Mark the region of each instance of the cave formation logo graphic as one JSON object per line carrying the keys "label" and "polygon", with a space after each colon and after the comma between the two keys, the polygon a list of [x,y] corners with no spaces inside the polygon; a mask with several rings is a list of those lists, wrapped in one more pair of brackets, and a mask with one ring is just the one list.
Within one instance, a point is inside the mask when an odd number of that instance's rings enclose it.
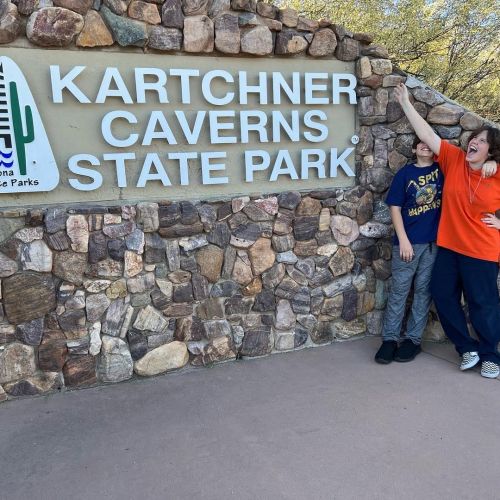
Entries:
{"label": "cave formation logo graphic", "polygon": [[59,184],[59,171],[42,121],[27,81],[17,64],[12,59],[0,55],[0,193],[45,192],[53,190]]}

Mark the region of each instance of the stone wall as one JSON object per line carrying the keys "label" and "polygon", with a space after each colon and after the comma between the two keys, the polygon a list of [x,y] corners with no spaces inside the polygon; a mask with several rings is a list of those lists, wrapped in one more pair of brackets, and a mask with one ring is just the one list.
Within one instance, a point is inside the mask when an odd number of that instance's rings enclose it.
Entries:
{"label": "stone wall", "polygon": [[[390,274],[391,228],[388,209],[382,201],[395,172],[411,158],[412,131],[393,95],[394,85],[406,80],[418,111],[433,125],[442,137],[464,144],[470,131],[484,121],[391,65],[386,49],[373,43],[370,35],[353,33],[327,20],[314,21],[300,17],[295,11],[252,0],[160,0],[148,1],[0,0],[0,42],[17,46],[30,43],[45,47],[137,46],[156,51],[335,58],[345,61],[356,61],[359,129],[356,157],[357,187],[304,193],[290,192],[258,198],[239,197],[231,200],[142,203],[120,206],[74,206],[4,210],[0,215],[0,276],[1,280],[0,335],[0,399],[43,393],[65,387],[79,387],[162,373],[191,364],[195,366],[323,344],[368,334],[379,334]],[[431,337],[442,336],[434,315],[427,330]]]}

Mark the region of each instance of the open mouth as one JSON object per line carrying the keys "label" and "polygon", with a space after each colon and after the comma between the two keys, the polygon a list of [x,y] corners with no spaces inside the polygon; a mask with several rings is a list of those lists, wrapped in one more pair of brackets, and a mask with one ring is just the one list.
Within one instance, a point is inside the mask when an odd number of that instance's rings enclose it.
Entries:
{"label": "open mouth", "polygon": [[469,153],[475,153],[479,150],[473,145],[469,145],[468,152]]}

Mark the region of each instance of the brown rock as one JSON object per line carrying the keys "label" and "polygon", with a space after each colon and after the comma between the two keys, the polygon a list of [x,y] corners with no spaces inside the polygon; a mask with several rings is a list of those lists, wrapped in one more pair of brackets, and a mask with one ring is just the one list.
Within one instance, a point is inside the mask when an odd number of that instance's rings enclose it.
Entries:
{"label": "brown rock", "polygon": [[355,240],[356,240],[359,235],[359,228],[357,222],[345,216],[340,215],[336,215],[331,217],[331,227],[333,235],[337,242],[341,245],[348,245]]}
{"label": "brown rock", "polygon": [[273,31],[277,32],[282,30],[282,23],[274,19],[262,18],[261,20],[262,24],[266,26],[272,31]]}
{"label": "brown rock", "polygon": [[302,257],[312,256],[316,254],[318,247],[318,242],[314,239],[303,241],[298,241],[295,243],[294,252],[297,256]]}
{"label": "brown rock", "polygon": [[184,23],[184,50],[187,52],[201,53],[202,52],[208,53],[213,51],[214,47],[214,25],[211,19],[205,15],[186,17]]}
{"label": "brown rock", "polygon": [[67,351],[66,341],[62,339],[53,339],[55,340],[50,340],[41,344],[38,349],[38,364],[40,369],[44,371],[55,372],[61,371],[66,361],[68,349]]}
{"label": "brown rock", "polygon": [[272,267],[275,261],[275,254],[271,248],[271,240],[267,238],[259,238],[255,243],[249,250],[249,255],[253,270],[254,275],[259,275],[268,269]]}
{"label": "brown rock", "polygon": [[13,343],[7,345],[0,353],[0,384],[13,381],[32,375],[35,371],[36,367],[35,364],[34,349],[35,348],[18,343]]}
{"label": "brown rock", "polygon": [[316,32],[318,30],[319,26],[319,22],[311,19],[300,16],[299,16],[296,28],[300,31],[312,32]]}
{"label": "brown rock", "polygon": [[302,199],[297,208],[297,215],[304,216],[308,216],[317,215],[321,212],[322,206],[320,201],[316,199],[307,196]]}
{"label": "brown rock", "polygon": [[375,74],[380,75],[388,75],[392,73],[392,64],[390,60],[386,59],[371,59],[371,64],[372,70]]}
{"label": "brown rock", "polygon": [[89,232],[87,220],[84,215],[70,215],[66,222],[66,230],[71,242],[72,251],[84,253],[88,251],[89,239]]}
{"label": "brown rock", "polygon": [[28,272],[9,277],[3,280],[3,288],[4,306],[5,312],[10,323],[17,324],[26,322],[43,316],[50,311],[55,308],[55,289],[53,281],[51,277],[34,273]]}
{"label": "brown rock", "polygon": [[71,44],[75,36],[79,34],[84,25],[84,21],[81,15],[69,10],[58,7],[47,7],[34,12],[30,17],[27,24],[26,35],[29,40],[37,45],[44,46],[64,47]]}
{"label": "brown rock", "polygon": [[464,113],[464,109],[459,106],[447,103],[447,104],[438,105],[430,110],[427,117],[427,121],[430,123],[442,125],[455,125],[459,123],[460,119]]}
{"label": "brown rock", "polygon": [[260,277],[255,277],[247,286],[243,287],[242,292],[243,296],[253,296],[259,294],[262,290],[262,281]]}
{"label": "brown rock", "polygon": [[387,59],[389,58],[389,54],[387,48],[383,46],[374,44],[375,45],[371,45],[362,47],[361,51],[362,55],[380,58],[384,58]]}
{"label": "brown rock", "polygon": [[207,15],[208,13],[208,0],[182,0],[182,10],[186,16],[190,16]]}
{"label": "brown rock", "polygon": [[53,274],[65,280],[78,285],[82,283],[87,264],[87,258],[85,254],[75,252],[68,250],[69,251],[55,253],[54,257]]}
{"label": "brown rock", "polygon": [[335,35],[332,30],[328,29],[321,29],[316,32],[309,48],[308,54],[313,57],[318,57],[329,56],[333,54],[337,46],[337,40]]}
{"label": "brown rock", "polygon": [[354,264],[354,255],[349,247],[339,247],[336,253],[332,257],[329,262],[329,267],[332,272],[333,276],[339,276],[348,273],[352,268]]}
{"label": "brown rock", "polygon": [[257,1],[255,0],[231,0],[231,9],[237,11],[241,10],[249,12],[256,12],[256,7]]}
{"label": "brown rock", "polygon": [[90,10],[85,17],[84,26],[76,41],[76,45],[82,47],[88,47],[109,46],[113,44],[113,38],[101,17],[96,11]]}
{"label": "brown rock", "polygon": [[483,125],[484,121],[481,117],[471,112],[466,112],[460,119],[460,124],[464,130],[475,130]]}
{"label": "brown rock", "polygon": [[277,34],[275,52],[278,55],[286,55],[297,54],[305,51],[308,47],[308,43],[304,37],[298,32],[294,30],[283,30]]}
{"label": "brown rock", "polygon": [[225,13],[217,17],[214,22],[215,26],[215,48],[223,53],[234,54],[238,54],[240,50],[240,32],[238,22],[238,16],[231,13]]}
{"label": "brown rock", "polygon": [[272,33],[267,26],[256,26],[256,27],[246,30],[241,34],[241,52],[249,54],[262,56],[272,54],[274,49]]}
{"label": "brown rock", "polygon": [[272,19],[276,19],[278,15],[279,9],[275,6],[271,4],[261,1],[259,1],[256,5],[256,10],[259,15],[266,18]]}
{"label": "brown rock", "polygon": [[224,259],[224,250],[214,245],[209,245],[197,251],[196,256],[196,260],[200,269],[200,273],[207,278],[209,282],[214,283],[220,278],[222,266]]}
{"label": "brown rock", "polygon": [[53,0],[54,7],[60,7],[74,11],[83,16],[88,12],[93,3],[93,0]]}
{"label": "brown rock", "polygon": [[97,383],[96,372],[96,359],[94,356],[86,355],[81,355],[69,358],[63,368],[63,373],[66,387],[78,387],[91,385]]}
{"label": "brown rock", "polygon": [[283,23],[284,26],[292,28],[297,27],[298,21],[298,14],[296,10],[289,8],[279,9],[278,17],[279,21]]}
{"label": "brown rock", "polygon": [[359,55],[359,42],[351,38],[345,37],[339,43],[337,47],[336,54],[337,59],[344,61],[353,61],[357,59]]}
{"label": "brown rock", "polygon": [[0,44],[4,44],[9,43],[15,40],[21,28],[21,17],[19,14],[17,6],[9,2],[6,12],[0,17]]}
{"label": "brown rock", "polygon": [[149,24],[156,25],[161,23],[161,18],[157,6],[151,3],[146,2],[139,0],[135,0],[130,3],[128,10],[128,16],[138,20],[143,21]]}
{"label": "brown rock", "polygon": [[232,275],[232,279],[238,283],[242,285],[246,285],[250,283],[253,278],[252,269],[250,263],[243,259],[239,256],[237,256],[234,266]]}

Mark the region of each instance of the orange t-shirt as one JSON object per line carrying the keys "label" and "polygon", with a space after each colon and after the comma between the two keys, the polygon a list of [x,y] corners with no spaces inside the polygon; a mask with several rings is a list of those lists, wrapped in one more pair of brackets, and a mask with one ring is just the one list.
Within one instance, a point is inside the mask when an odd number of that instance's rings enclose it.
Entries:
{"label": "orange t-shirt", "polygon": [[500,231],[485,225],[481,220],[485,213],[493,213],[500,208],[500,168],[494,176],[486,179],[481,178],[481,170],[475,171],[469,168],[466,158],[466,153],[458,147],[442,140],[438,160],[441,169],[445,177],[442,205],[442,211],[439,225],[437,241],[437,245],[467,256],[479,259],[498,262],[500,254]]}

